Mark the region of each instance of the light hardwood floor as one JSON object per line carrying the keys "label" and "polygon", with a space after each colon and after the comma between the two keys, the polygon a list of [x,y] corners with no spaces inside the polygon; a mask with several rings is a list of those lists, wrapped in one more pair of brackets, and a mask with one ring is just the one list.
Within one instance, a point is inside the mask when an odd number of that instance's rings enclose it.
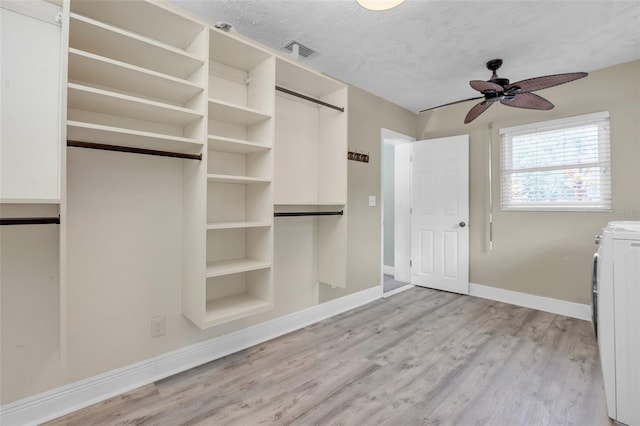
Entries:
{"label": "light hardwood floor", "polygon": [[295,332],[94,405],[49,423],[53,425],[131,425],[255,425],[259,424],[334,425],[578,425],[583,426],[614,425],[607,418],[596,342],[588,322],[491,301],[421,288],[415,288],[315,324]]}
{"label": "light hardwood floor", "polygon": [[383,292],[386,293],[408,285],[408,283],[397,281],[396,281],[392,275],[384,274],[383,279]]}

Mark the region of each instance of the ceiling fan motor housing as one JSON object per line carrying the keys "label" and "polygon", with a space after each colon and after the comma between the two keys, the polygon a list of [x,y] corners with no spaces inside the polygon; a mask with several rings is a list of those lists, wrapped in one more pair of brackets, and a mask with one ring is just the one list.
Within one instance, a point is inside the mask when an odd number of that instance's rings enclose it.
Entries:
{"label": "ceiling fan motor housing", "polygon": [[499,85],[503,87],[504,88],[509,85],[510,80],[505,78],[492,78],[489,80],[488,81]]}

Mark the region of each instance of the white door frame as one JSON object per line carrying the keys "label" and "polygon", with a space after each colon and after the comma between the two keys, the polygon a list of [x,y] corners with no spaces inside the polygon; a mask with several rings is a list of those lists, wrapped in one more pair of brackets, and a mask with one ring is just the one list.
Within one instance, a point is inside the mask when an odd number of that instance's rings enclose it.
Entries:
{"label": "white door frame", "polygon": [[[381,160],[380,165],[381,187],[380,196],[381,226],[380,234],[381,236],[381,261],[380,282],[381,288],[384,294],[384,228],[384,192],[382,189],[384,186],[384,174],[382,158],[384,154],[384,148],[385,144],[396,145],[410,143],[417,139],[385,128],[381,128]],[[398,219],[407,221],[406,225],[410,230],[410,216],[408,211],[405,219],[404,216]],[[405,197],[410,198],[410,185],[406,185],[407,196]],[[405,243],[408,245],[407,251],[410,255],[410,240]],[[407,275],[410,276],[409,267],[407,263]],[[393,294],[387,292],[387,296]]]}

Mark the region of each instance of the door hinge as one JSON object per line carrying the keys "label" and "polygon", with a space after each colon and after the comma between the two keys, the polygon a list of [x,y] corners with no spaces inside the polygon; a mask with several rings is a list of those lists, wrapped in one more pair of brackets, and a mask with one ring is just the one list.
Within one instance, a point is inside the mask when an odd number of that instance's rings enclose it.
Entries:
{"label": "door hinge", "polygon": [[410,207],[410,214],[412,214],[412,207]]}
{"label": "door hinge", "polygon": [[412,260],[410,260],[410,266],[412,266]]}

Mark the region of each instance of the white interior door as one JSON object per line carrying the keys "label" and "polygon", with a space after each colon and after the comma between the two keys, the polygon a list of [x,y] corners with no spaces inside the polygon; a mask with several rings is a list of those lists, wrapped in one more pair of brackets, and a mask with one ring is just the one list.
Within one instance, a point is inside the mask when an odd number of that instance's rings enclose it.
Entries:
{"label": "white interior door", "polygon": [[469,166],[468,149],[468,135],[419,141],[412,143],[412,166],[411,263],[411,284],[465,294],[469,292],[469,237],[468,228],[469,206],[468,171]]}

